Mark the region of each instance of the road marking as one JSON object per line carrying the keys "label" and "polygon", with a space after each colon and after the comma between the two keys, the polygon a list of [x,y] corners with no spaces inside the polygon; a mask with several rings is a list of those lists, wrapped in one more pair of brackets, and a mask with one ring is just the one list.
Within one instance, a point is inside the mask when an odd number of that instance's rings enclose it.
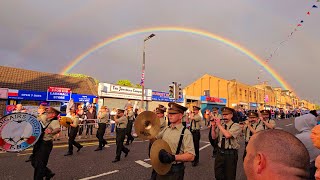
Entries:
{"label": "road marking", "polygon": [[292,123],[290,124],[285,125],[285,126],[289,126],[294,125]]}
{"label": "road marking", "polygon": [[26,153],[20,154],[20,153],[16,155],[18,156],[23,156],[33,154],[31,153]]}
{"label": "road marking", "polygon": [[136,163],[140,165],[146,167],[144,168],[149,168],[153,166],[141,160],[137,160],[139,161],[135,161]]}
{"label": "road marking", "polygon": [[208,144],[204,146],[200,148],[199,147],[199,151],[200,151],[206,148],[212,144]]}
{"label": "road marking", "polygon": [[104,176],[119,172],[119,170],[115,170],[113,171],[109,171],[111,172],[104,173],[94,176],[83,178],[78,180],[88,180],[93,179]]}
{"label": "road marking", "polygon": [[211,142],[206,141],[202,141],[202,139],[200,142],[209,144]]}
{"label": "road marking", "polygon": [[147,161],[150,161],[150,159],[144,159],[145,163]]}
{"label": "road marking", "polygon": [[276,129],[283,130],[283,128],[279,127],[274,128]]}

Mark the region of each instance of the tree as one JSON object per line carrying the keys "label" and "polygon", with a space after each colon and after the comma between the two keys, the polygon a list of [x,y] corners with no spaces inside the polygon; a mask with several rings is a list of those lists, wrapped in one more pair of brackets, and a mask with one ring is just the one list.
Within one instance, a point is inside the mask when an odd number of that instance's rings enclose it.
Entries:
{"label": "tree", "polygon": [[92,81],[93,79],[96,84],[100,83],[98,82],[100,81],[90,76],[84,74],[80,74],[70,73],[71,74],[66,74],[64,75],[73,77],[82,78],[89,78],[90,79],[91,77]]}
{"label": "tree", "polygon": [[124,86],[137,88],[141,88],[141,85],[139,84],[134,84],[129,80],[125,80],[127,79],[123,80],[118,80],[116,84],[119,85]]}

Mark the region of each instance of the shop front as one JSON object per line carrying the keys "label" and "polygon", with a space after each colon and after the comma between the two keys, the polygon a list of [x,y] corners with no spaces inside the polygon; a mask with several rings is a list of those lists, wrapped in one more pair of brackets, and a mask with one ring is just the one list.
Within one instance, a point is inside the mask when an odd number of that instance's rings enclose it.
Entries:
{"label": "shop front", "polygon": [[211,111],[213,107],[215,107],[219,108],[219,113],[221,113],[221,109],[226,106],[227,102],[227,99],[223,98],[214,97],[206,96],[202,96],[200,97],[201,103],[201,110],[202,114],[205,114],[205,110],[208,109]]}
{"label": "shop front", "polygon": [[[98,103],[100,107],[103,105],[107,106],[111,111],[114,108],[124,108],[130,99],[131,103],[133,107],[135,104],[139,107],[140,107],[140,103],[142,96],[142,90],[141,88],[137,88],[122,86],[106,83],[99,83],[98,91],[99,99]],[[152,90],[150,89],[145,89],[144,96],[144,104],[148,109],[148,104],[152,99]]]}
{"label": "shop front", "polygon": [[258,109],[257,104],[258,103],[250,102],[250,110],[257,110]]}

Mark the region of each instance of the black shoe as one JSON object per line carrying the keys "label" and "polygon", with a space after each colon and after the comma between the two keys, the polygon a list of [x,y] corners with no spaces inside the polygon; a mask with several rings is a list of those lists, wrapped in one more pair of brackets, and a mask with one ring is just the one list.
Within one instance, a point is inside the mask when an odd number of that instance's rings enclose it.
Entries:
{"label": "black shoe", "polygon": [[130,144],[132,144],[134,140],[134,137],[130,142]]}
{"label": "black shoe", "polygon": [[108,143],[106,140],[102,145],[102,147],[105,147],[106,143],[107,145]]}
{"label": "black shoe", "polygon": [[52,173],[48,175],[45,177],[45,180],[49,180],[55,176],[55,173]]}
{"label": "black shoe", "polygon": [[125,153],[125,157],[127,157],[129,152],[130,152],[129,148],[128,151]]}
{"label": "black shoe", "polygon": [[82,144],[80,147],[79,146],[77,151],[78,153],[81,149],[82,148],[83,148]]}
{"label": "black shoe", "polygon": [[119,159],[116,158],[116,159],[111,162],[113,163],[115,163],[121,160]]}
{"label": "black shoe", "polygon": [[25,162],[29,162],[33,160],[30,158],[26,160],[25,161]]}
{"label": "black shoe", "polygon": [[198,165],[198,163],[199,162],[195,161],[193,162],[192,163],[193,168],[194,167]]}
{"label": "black shoe", "polygon": [[69,152],[63,156],[69,156],[74,154],[70,152]]}
{"label": "black shoe", "polygon": [[98,147],[98,148],[93,151],[101,151],[103,149],[101,148]]}

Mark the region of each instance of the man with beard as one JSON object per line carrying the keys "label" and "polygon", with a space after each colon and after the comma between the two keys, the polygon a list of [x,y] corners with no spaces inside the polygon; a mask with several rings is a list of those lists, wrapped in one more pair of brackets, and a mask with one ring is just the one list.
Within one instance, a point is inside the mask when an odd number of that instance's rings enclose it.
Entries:
{"label": "man with beard", "polygon": [[127,157],[127,156],[130,151],[130,150],[123,145],[124,139],[125,139],[127,123],[128,123],[128,120],[126,116],[124,116],[124,111],[126,111],[122,109],[118,109],[117,112],[117,114],[114,119],[116,124],[116,144],[117,146],[116,151],[116,155],[115,160],[111,161],[114,163],[120,161],[121,153],[122,152],[126,153],[125,154],[125,157]]}
{"label": "man with beard", "polygon": [[234,113],[234,109],[227,107],[222,108],[222,113],[224,122],[222,124],[220,118],[214,118],[216,124],[215,131],[211,131],[212,138],[218,140],[218,147],[219,147],[217,155],[215,159],[215,168],[214,166],[215,174],[215,178],[218,180],[236,180],[236,173],[238,157],[238,150],[240,146],[238,138],[241,133],[241,129],[238,123],[234,123],[232,120]]}
{"label": "man with beard", "polygon": [[40,141],[34,153],[34,156],[32,160],[32,165],[34,168],[34,180],[43,180],[44,176],[46,179],[50,179],[55,175],[47,166],[48,160],[53,147],[53,139],[56,134],[60,132],[60,124],[58,120],[58,116],[61,112],[51,106],[46,112],[47,115],[47,119],[46,124],[44,124],[43,132],[40,137],[38,141]]}
{"label": "man with beard", "polygon": [[[291,180],[298,180],[307,179],[309,174],[308,169],[310,158],[307,150],[303,143],[297,138],[293,135],[285,131],[274,129],[271,129],[262,131],[253,135],[248,144],[246,149],[247,151],[247,155],[244,161],[244,170],[248,180],[267,180],[271,179],[276,180],[282,180],[286,179]],[[272,140],[272,144],[270,144],[270,140]]]}

